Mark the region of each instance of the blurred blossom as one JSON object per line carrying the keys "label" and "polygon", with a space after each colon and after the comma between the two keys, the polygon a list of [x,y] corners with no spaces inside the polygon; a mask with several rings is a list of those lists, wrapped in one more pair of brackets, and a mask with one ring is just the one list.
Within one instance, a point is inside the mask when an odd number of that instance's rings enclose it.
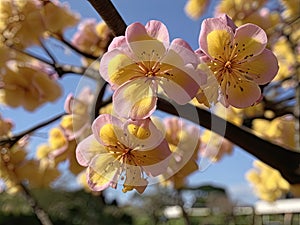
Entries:
{"label": "blurred blossom", "polygon": [[135,119],[143,119],[148,117],[156,110],[157,94],[159,87],[163,90],[165,94],[179,104],[186,104],[194,97],[199,89],[199,85],[206,82],[206,75],[196,68],[199,62],[197,57],[187,42],[179,38],[174,40],[169,45],[169,34],[166,26],[159,21],[151,20],[145,26],[139,23],[134,23],[128,26],[124,36],[114,38],[107,51],[103,56],[100,63],[100,73],[103,78],[110,83],[114,91],[113,98],[113,107],[115,112],[121,117]]}
{"label": "blurred blossom", "polygon": [[268,0],[251,0],[253,1],[245,0],[222,0],[224,1],[220,1],[219,5],[216,6],[215,12],[215,16],[220,16],[220,14],[226,14],[230,17],[231,17],[234,22],[237,26],[240,26],[248,22],[255,23],[248,17],[251,17],[256,20],[259,21],[260,15],[259,17],[260,9],[264,6],[267,1]]}
{"label": "blurred blossom", "polygon": [[205,130],[201,136],[202,143],[200,153],[201,151],[201,157],[203,157],[207,158],[211,160],[211,162],[217,162],[221,160],[225,155],[231,155],[233,151],[233,144],[229,141],[223,137],[215,133],[208,130]]}
{"label": "blurred blossom", "polygon": [[[201,140],[202,140],[200,152],[201,157],[203,157],[208,159],[212,162],[217,162],[221,160],[225,155],[231,155],[233,151],[233,143],[232,143],[222,136],[213,132],[210,130],[205,129],[205,130],[201,136]],[[238,126],[241,126],[243,122],[243,118],[241,114],[238,113],[240,112],[235,111],[236,109],[232,107],[225,108],[222,104],[219,103],[214,106],[213,111],[216,115]]]}
{"label": "blurred blossom", "polygon": [[77,146],[76,140],[69,140],[64,132],[61,128],[55,127],[49,131],[48,143],[42,144],[37,147],[36,154],[36,159],[40,160],[40,165],[41,169],[50,167],[51,168],[57,168],[58,164],[64,161],[68,161],[69,165],[68,169],[74,174],[80,173],[85,167],[80,166],[76,160],[75,150]]}
{"label": "blurred blossom", "polygon": [[55,168],[43,167],[45,168],[41,169],[39,161],[27,159],[27,152],[24,147],[22,143],[20,146],[18,142],[10,148],[2,147],[0,155],[0,177],[4,182],[6,186],[6,191],[12,194],[19,191],[19,184],[24,181],[27,182],[30,188],[43,188],[47,187],[60,175],[59,171]]}
{"label": "blurred blossom", "polygon": [[163,137],[162,133],[157,129],[150,119],[131,121],[131,120],[124,122],[108,114],[102,114],[94,121],[92,126],[93,134],[78,144],[76,152],[77,160],[83,166],[87,167],[87,172],[88,184],[91,189],[95,191],[100,191],[110,187],[116,188],[118,182],[124,181],[123,186],[123,193],[135,189],[140,193],[143,193],[148,184],[146,176],[157,176],[163,173],[166,169],[168,165],[168,157],[171,153],[166,141]]}
{"label": "blurred blossom", "polygon": [[93,106],[94,97],[95,97],[91,90],[87,86],[81,90],[81,91],[77,97],[75,97],[71,94],[67,96],[65,103],[65,109],[68,115],[63,116],[61,120],[60,125],[64,130],[64,132],[69,140],[75,139],[79,141],[91,134],[90,127],[91,123],[90,112],[92,104]]}
{"label": "blurred blossom", "polygon": [[0,87],[0,102],[7,105],[11,107],[17,107],[21,106],[29,111],[33,111],[39,107],[47,102],[53,102],[59,98],[61,94],[61,89],[58,83],[53,79],[52,72],[48,70],[44,64],[32,64],[28,63],[20,64],[16,64],[12,63],[6,70],[5,73],[0,75],[1,80]]}
{"label": "blurred blossom", "polygon": [[76,14],[70,10],[69,6],[65,3],[63,4],[61,3],[57,0],[45,0],[41,2],[43,5],[40,12],[43,19],[43,23],[45,27],[45,31],[46,30],[51,33],[58,34],[56,35],[62,36],[63,32],[68,28],[74,26],[78,23],[80,18],[79,14]]}
{"label": "blurred blossom", "polygon": [[79,25],[78,30],[74,35],[72,39],[72,41],[73,45],[82,51],[91,55],[97,57],[101,56],[106,50],[108,42],[112,39],[112,34],[105,22],[101,22],[97,23],[96,20],[92,19],[87,19],[82,21]]}
{"label": "blurred blossom", "polygon": [[282,80],[286,78],[291,76],[295,71],[295,67],[296,63],[295,55],[292,48],[290,43],[289,42],[285,37],[282,37],[278,39],[277,40],[272,47],[272,49],[278,60],[279,65],[279,69],[278,74],[275,78],[274,80]]}
{"label": "blurred blossom", "polygon": [[210,1],[211,0],[188,0],[186,4],[184,10],[185,8],[185,13],[191,18],[195,20],[199,19],[207,9],[209,5]]}
{"label": "blurred blossom", "polygon": [[3,119],[0,113],[0,138],[2,137],[6,137],[11,135],[11,131],[14,126],[13,121],[9,119]]}
{"label": "blurred blossom", "polygon": [[231,105],[237,108],[245,108],[255,104],[261,100],[262,96],[259,85],[267,84],[274,78],[278,70],[277,60],[274,54],[269,50],[265,48],[267,44],[267,37],[265,32],[259,26],[252,24],[246,24],[237,28],[228,16],[224,15],[222,17],[216,18],[210,18],[203,21],[199,37],[199,43],[200,49],[196,51],[202,51],[208,57],[207,62],[208,66],[213,72],[220,85],[220,90],[223,104],[227,106]]}
{"label": "blurred blossom", "polygon": [[45,32],[44,26],[40,12],[41,8],[41,2],[37,0],[25,0],[27,1],[17,0],[14,1],[10,0],[0,0],[0,42],[4,42],[8,46],[16,45],[20,48],[25,48],[32,45],[41,43],[39,39],[43,34],[44,30]]}
{"label": "blurred blossom", "polygon": [[254,169],[249,170],[246,174],[246,178],[253,186],[255,192],[258,197],[263,200],[271,202],[283,197],[289,191],[290,187],[289,183],[284,179],[278,171],[260,161],[254,161]]}
{"label": "blurred blossom", "polygon": [[172,153],[168,167],[167,171],[162,174],[161,180],[162,184],[166,185],[170,184],[176,189],[180,189],[186,185],[186,179],[189,175],[198,170],[198,166],[197,162],[198,158],[201,140],[200,137],[200,130],[195,126],[191,124],[187,124],[179,118],[175,117],[170,118],[165,118],[164,123],[166,131],[166,135],[165,137],[168,142],[170,149]]}
{"label": "blurred blossom", "polygon": [[292,115],[284,115],[286,116],[278,117],[276,118],[271,121],[269,121],[261,119],[255,119],[253,122],[253,129],[256,133],[256,134],[268,139],[269,141],[277,143],[279,145],[284,146],[291,149],[295,149],[296,151],[296,120],[294,116]]}
{"label": "blurred blossom", "polygon": [[300,13],[300,0],[280,0],[280,1],[284,7],[284,10],[282,14],[284,18],[288,20],[292,20],[298,17],[299,17]]}

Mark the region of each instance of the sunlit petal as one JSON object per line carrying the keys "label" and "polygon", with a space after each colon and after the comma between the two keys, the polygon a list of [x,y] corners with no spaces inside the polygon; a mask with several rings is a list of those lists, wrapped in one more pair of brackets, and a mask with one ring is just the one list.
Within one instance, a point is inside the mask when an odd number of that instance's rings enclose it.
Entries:
{"label": "sunlit petal", "polygon": [[[102,152],[103,148],[95,139],[93,135],[90,136],[79,143],[76,149],[76,157],[79,164],[83,166],[88,166],[88,165],[91,160],[98,152]],[[93,143],[95,144],[92,144]]]}
{"label": "sunlit petal", "polygon": [[202,75],[200,70],[196,71],[195,70],[192,65],[187,65],[181,68],[176,67],[166,64],[161,65],[162,71],[169,71],[160,74],[162,78],[160,80],[160,85],[169,98],[170,98],[179,104],[184,104],[188,103],[191,99],[195,97],[200,87],[199,83]]}
{"label": "sunlit petal", "polygon": [[228,26],[220,19],[216,18],[211,18],[213,19],[208,19],[204,20],[201,26],[201,30],[199,38],[200,47],[203,52],[207,55],[212,58],[218,58],[218,56],[224,52],[224,46],[226,46],[232,41],[233,37],[233,33],[232,29]]}
{"label": "sunlit petal", "polygon": [[118,137],[123,133],[122,131],[123,123],[117,118],[111,115],[107,114],[102,114],[95,119],[92,125],[92,129],[95,137],[100,143],[106,146],[115,146],[117,142],[118,142],[120,138]]}
{"label": "sunlit petal", "polygon": [[151,79],[147,78],[139,78],[134,80],[133,80],[124,84],[118,88],[115,92],[113,96],[113,103],[114,111],[120,116],[124,118],[143,119],[148,117],[155,111],[157,98],[156,94],[157,90],[157,86]]}
{"label": "sunlit petal", "polygon": [[100,73],[103,78],[107,81],[109,82],[112,87],[112,89],[115,89],[127,81],[136,77],[142,76],[142,75],[137,68],[135,62],[121,51],[119,49],[115,49],[111,51],[104,54],[101,60],[100,65]]}
{"label": "sunlit petal", "polygon": [[[278,62],[276,57],[270,50],[266,49],[260,54],[242,65],[243,70],[247,72],[247,76],[251,78],[252,80],[258,84],[265,84],[269,82],[274,78],[277,73],[279,68],[278,66]],[[271,66],[265,66],[267,65],[273,65]]]}
{"label": "sunlit petal", "polygon": [[169,43],[169,34],[167,28],[162,22],[154,20],[152,20],[146,23],[145,28],[148,34],[153,38],[165,43]]}
{"label": "sunlit petal", "polygon": [[88,184],[92,190],[99,191],[106,189],[109,186],[113,183],[116,183],[119,175],[120,167],[120,162],[113,157],[112,155],[108,154],[100,154],[95,157],[92,160],[89,166],[87,171],[88,175]]}
{"label": "sunlit petal", "polygon": [[142,120],[133,120],[135,121],[130,120],[126,123],[124,132],[126,133],[129,141],[129,146],[133,149],[137,149],[141,151],[146,151],[150,149],[152,149],[158,146],[162,141],[164,137],[163,136],[162,132],[154,125],[150,118]]}
{"label": "sunlit petal", "polygon": [[171,153],[168,144],[166,140],[163,140],[160,145],[155,148],[155,149],[147,151],[134,151],[135,159],[139,166],[143,166],[142,167],[146,173],[150,176],[157,176],[165,172],[168,166]]}
{"label": "sunlit petal", "polygon": [[245,80],[240,80],[235,83],[233,82],[227,83],[226,89],[224,93],[226,94],[226,98],[229,104],[235,107],[239,108],[243,108],[248,107],[252,105],[258,100],[260,99],[261,95],[261,91],[258,85],[255,83],[251,81]]}
{"label": "sunlit petal", "polygon": [[237,45],[236,54],[237,52],[237,59],[242,60],[249,57],[255,56],[259,54],[265,49],[267,42],[267,38],[266,34],[263,29],[262,29],[256,25],[252,24],[245,24],[236,29],[236,32],[234,36],[233,45]]}

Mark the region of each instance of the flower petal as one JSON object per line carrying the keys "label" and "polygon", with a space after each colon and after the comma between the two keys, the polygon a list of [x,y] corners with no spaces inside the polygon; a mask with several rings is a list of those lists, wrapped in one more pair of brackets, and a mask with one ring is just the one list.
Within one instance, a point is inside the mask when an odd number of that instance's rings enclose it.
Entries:
{"label": "flower petal", "polygon": [[123,135],[123,128],[122,130],[123,125],[122,121],[115,117],[111,115],[107,114],[102,114],[96,118],[92,125],[93,134],[98,141],[105,146],[113,146],[117,145],[117,143],[121,138],[119,137]]}
{"label": "flower petal", "polygon": [[128,147],[142,151],[146,151],[150,149],[152,149],[158,146],[162,141],[164,137],[161,131],[156,128],[158,127],[155,126],[150,118],[146,118],[148,119],[140,120],[133,120],[135,121],[129,120],[125,125],[124,133],[125,131],[127,138],[128,136]]}
{"label": "flower petal", "polygon": [[126,178],[124,184],[123,192],[127,192],[129,190],[135,189],[141,194],[143,193],[148,184],[148,182],[144,177],[143,179],[143,174],[141,168],[137,166],[127,165],[125,167],[126,174]]}
{"label": "flower petal", "polygon": [[204,20],[201,26],[201,29],[199,37],[199,44],[202,51],[212,59],[216,58],[220,55],[224,55],[224,46],[226,46],[232,42],[233,38],[233,32],[232,28],[231,28],[225,24],[223,20],[219,18],[210,18],[205,20]]}
{"label": "flower petal", "polygon": [[114,158],[111,154],[105,153],[104,154],[100,154],[93,158],[89,166],[87,171],[88,175],[88,184],[91,189],[97,191],[101,191],[105,189],[111,185],[112,184],[117,182],[118,178],[119,178],[121,165],[119,161]]}
{"label": "flower petal", "polygon": [[146,151],[142,151],[134,150],[133,152],[135,159],[136,162],[138,162],[138,165],[142,167],[146,173],[150,176],[157,176],[165,172],[167,169],[169,163],[171,152],[169,148],[169,146],[166,140],[164,139],[155,149]]}
{"label": "flower petal", "polygon": [[94,156],[98,154],[107,152],[104,146],[102,145],[98,142],[97,141],[93,135],[90,135],[90,136],[83,140],[79,143],[76,149],[76,158],[79,164],[83,166],[87,167],[90,162]]}
{"label": "flower petal", "polygon": [[[225,96],[225,97],[229,104],[237,108],[245,108],[250,106],[254,104],[256,101],[260,99],[261,95],[261,91],[258,85],[254,82],[243,79],[241,80],[237,80],[236,83],[234,81],[228,82],[226,83]],[[223,86],[224,80],[221,85],[223,88],[224,84]]]}
{"label": "flower petal", "polygon": [[200,87],[201,80],[205,75],[199,70],[195,70],[192,65],[187,65],[181,68],[175,67],[171,65],[167,64],[161,64],[161,70],[168,72],[160,73],[161,78],[160,79],[160,85],[169,98],[170,98],[179,104],[184,104],[188,103],[191,99],[195,97]]}
{"label": "flower petal", "polygon": [[264,50],[267,44],[267,36],[264,30],[258,26],[254,24],[245,24],[237,28],[234,36],[233,45],[237,45],[236,54],[237,52],[237,59],[242,60],[249,57],[258,55],[259,54]]}
{"label": "flower petal", "polygon": [[121,51],[117,49],[115,49],[111,51],[104,54],[101,59],[100,64],[100,73],[104,80],[105,80],[110,83],[110,86],[111,84],[113,90],[114,90],[121,85],[127,81],[136,77],[142,76],[142,75],[139,71],[137,66],[134,61]]}
{"label": "flower petal", "polygon": [[119,37],[115,37],[112,41],[108,47],[107,53],[108,52],[109,52],[117,48],[119,48],[119,50],[121,50],[125,48],[125,47],[129,47],[127,45],[125,36],[117,36]]}
{"label": "flower petal", "polygon": [[241,65],[245,71],[248,71],[247,76],[248,77],[252,80],[258,84],[265,84],[269,82],[274,78],[277,73],[279,68],[277,59],[275,55],[270,50],[266,49],[261,53],[261,54],[255,57]]}
{"label": "flower petal", "polygon": [[147,32],[151,37],[160,41],[163,42],[169,43],[169,34],[167,28],[162,22],[155,20],[150,20],[145,26],[145,28]]}
{"label": "flower petal", "polygon": [[120,116],[124,118],[143,119],[148,117],[155,111],[157,98],[156,95],[157,90],[157,86],[150,78],[144,77],[146,78],[140,78],[127,82],[121,86],[114,92],[113,97],[113,103],[114,111]]}
{"label": "flower petal", "polygon": [[[196,68],[199,63],[200,63],[199,58],[194,52],[190,45],[185,41],[183,39],[177,38],[173,40],[169,48],[169,51],[173,50],[175,52],[181,57],[183,64],[183,65],[190,64],[191,64]],[[161,61],[165,61],[167,60],[163,60]]]}

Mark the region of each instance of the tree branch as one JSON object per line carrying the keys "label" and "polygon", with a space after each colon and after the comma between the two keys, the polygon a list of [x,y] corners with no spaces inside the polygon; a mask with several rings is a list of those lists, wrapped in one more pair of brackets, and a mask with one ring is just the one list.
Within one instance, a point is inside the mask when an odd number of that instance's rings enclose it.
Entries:
{"label": "tree branch", "polygon": [[0,140],[0,146],[4,146],[8,145],[10,147],[14,145],[16,143],[23,137],[45,126],[59,119],[63,116],[66,115],[65,111],[64,113],[59,114],[56,116],[35,126],[31,128],[28,130],[24,131],[19,134],[12,137],[2,138]]}
{"label": "tree branch", "polygon": [[111,30],[113,32],[114,36],[117,36],[124,35],[127,25],[126,24],[114,6],[110,0],[88,0],[90,3],[98,13],[100,16],[105,22]]}
{"label": "tree branch", "polygon": [[[292,151],[289,149],[282,147],[260,138],[251,132],[251,130],[243,127],[239,127],[205,110],[190,104],[184,105],[179,105],[173,102],[171,103],[159,98],[157,106],[158,109],[167,113],[180,116],[208,129],[220,135],[224,135],[225,138],[237,145],[263,162],[280,171],[282,175],[289,183],[293,184],[300,183],[300,153]],[[195,111],[195,107],[197,112],[197,117],[193,114],[191,112]],[[224,123],[226,123],[226,129],[224,134]],[[213,120],[213,126],[211,125]],[[177,113],[180,112],[180,115]]]}

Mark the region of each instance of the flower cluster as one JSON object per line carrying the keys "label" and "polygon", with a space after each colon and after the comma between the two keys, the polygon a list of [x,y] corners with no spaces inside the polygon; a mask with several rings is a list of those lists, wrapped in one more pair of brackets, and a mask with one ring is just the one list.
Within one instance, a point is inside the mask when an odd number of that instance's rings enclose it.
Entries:
{"label": "flower cluster", "polygon": [[[148,177],[161,175],[167,181],[173,181],[175,189],[184,186],[184,178],[199,168],[197,164],[199,150],[201,146],[200,133],[196,127],[185,125],[179,120],[169,120],[164,124],[157,122],[152,116],[156,109],[158,97],[169,99],[181,105],[191,102],[194,98],[209,107],[219,101],[227,107],[231,105],[236,107],[243,108],[253,105],[261,99],[261,91],[259,86],[270,82],[274,77],[278,69],[276,58],[271,51],[266,49],[267,39],[265,32],[259,27],[253,24],[248,24],[237,28],[229,17],[223,16],[204,20],[199,39],[200,48],[194,51],[187,42],[179,38],[170,42],[168,30],[163,23],[153,20],[148,22],[145,26],[139,23],[133,23],[126,28],[125,35],[114,38],[107,51],[102,57],[100,63],[100,74],[110,85],[113,91],[111,114],[101,114],[93,123],[92,128],[93,134],[81,142],[76,151],[77,160],[83,166],[87,167],[87,178],[88,184],[93,191],[100,191],[110,186],[116,188],[118,182],[123,181],[123,192],[134,189],[140,193],[144,191],[149,181]],[[204,145],[208,150],[209,157],[217,161],[226,153],[230,153],[232,149],[232,143],[223,142],[222,147]],[[224,149],[218,154],[219,148]]]}

